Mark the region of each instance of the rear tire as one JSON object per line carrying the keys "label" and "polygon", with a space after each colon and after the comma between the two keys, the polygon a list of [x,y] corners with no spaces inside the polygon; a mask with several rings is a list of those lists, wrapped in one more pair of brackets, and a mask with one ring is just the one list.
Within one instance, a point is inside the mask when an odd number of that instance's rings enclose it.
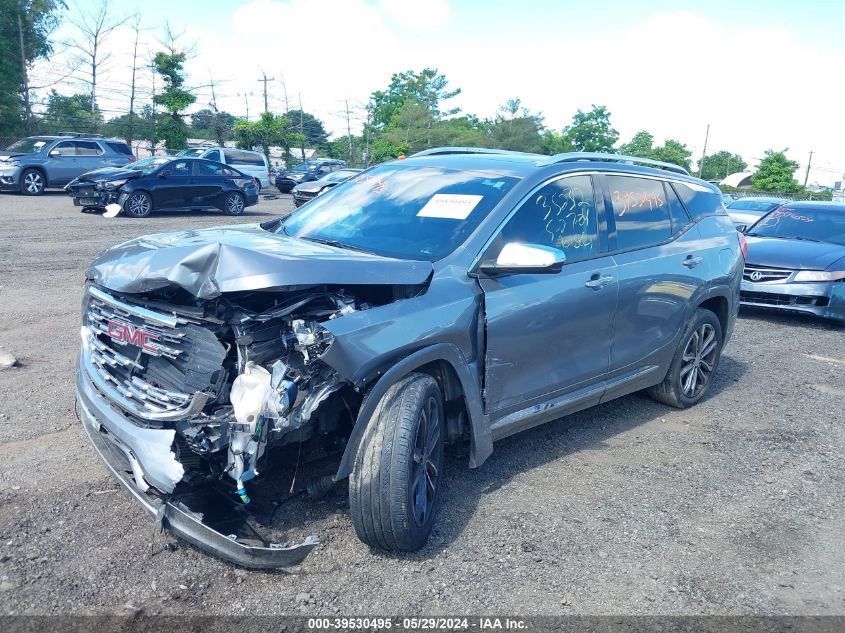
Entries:
{"label": "rear tire", "polygon": [[22,194],[31,196],[40,195],[44,192],[45,186],[45,177],[38,169],[26,169],[21,173],[20,180],[20,190]]}
{"label": "rear tire", "polygon": [[720,360],[723,341],[723,335],[719,318],[712,312],[703,308],[698,308],[688,323],[666,376],[662,382],[648,389],[648,394],[657,401],[679,409],[684,409],[692,406],[701,400],[712,382]]}
{"label": "rear tire", "polygon": [[124,204],[123,211],[127,216],[135,218],[144,218],[149,216],[153,209],[153,202],[151,196],[147,193],[143,191],[136,191],[131,194]]}
{"label": "rear tire", "polygon": [[232,216],[238,216],[244,214],[245,204],[245,199],[239,192],[230,192],[226,197],[224,201],[224,214]]}
{"label": "rear tire", "polygon": [[351,516],[356,533],[363,542],[375,548],[391,551],[414,551],[423,546],[431,533],[440,502],[444,463],[443,448],[445,434],[443,397],[437,381],[428,374],[412,373],[391,386],[379,402],[361,440],[349,482],[349,496]]}

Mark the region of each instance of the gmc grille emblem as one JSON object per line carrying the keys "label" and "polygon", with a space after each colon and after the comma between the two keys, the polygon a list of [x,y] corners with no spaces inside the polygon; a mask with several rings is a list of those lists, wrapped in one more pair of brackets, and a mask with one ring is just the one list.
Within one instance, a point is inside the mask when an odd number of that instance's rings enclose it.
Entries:
{"label": "gmc grille emblem", "polygon": [[130,324],[109,320],[108,325],[108,335],[111,339],[120,344],[129,344],[141,348],[142,350],[152,354],[158,354],[158,349],[150,343],[152,343],[158,340],[158,336],[143,330]]}

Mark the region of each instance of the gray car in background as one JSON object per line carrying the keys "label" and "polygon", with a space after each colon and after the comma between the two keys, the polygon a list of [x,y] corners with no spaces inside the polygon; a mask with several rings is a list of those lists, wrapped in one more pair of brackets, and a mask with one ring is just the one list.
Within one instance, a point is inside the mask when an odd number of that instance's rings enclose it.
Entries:
{"label": "gray car in background", "polygon": [[25,138],[0,151],[0,190],[16,191],[26,195],[40,195],[47,188],[62,188],[83,173],[107,167],[120,167],[136,160],[130,148],[124,141],[92,136],[63,135],[51,136],[44,135]]}
{"label": "gray car in background", "polygon": [[100,253],[87,272],[76,391],[82,425],[115,477],[157,521],[192,543],[233,562],[255,568],[298,564],[318,541],[313,537],[286,547],[257,535],[255,524],[239,533],[245,509],[272,497],[274,482],[295,493],[296,487],[279,472],[295,472],[298,489],[321,493],[347,478],[352,522],[361,541],[381,550],[417,550],[428,540],[444,493],[444,445],[466,445],[469,467],[478,467],[492,454],[494,441],[641,389],[671,407],[686,408],[700,402],[711,385],[737,316],[745,240],[726,216],[718,189],[674,165],[625,156],[579,153],[550,156],[468,148],[438,148],[371,168],[285,217],[267,222],[145,236]]}
{"label": "gray car in background", "polygon": [[789,201],[786,199],[771,197],[760,197],[756,196],[742,198],[735,200],[726,206],[727,212],[731,219],[738,228],[747,228],[753,225],[766,214]]}

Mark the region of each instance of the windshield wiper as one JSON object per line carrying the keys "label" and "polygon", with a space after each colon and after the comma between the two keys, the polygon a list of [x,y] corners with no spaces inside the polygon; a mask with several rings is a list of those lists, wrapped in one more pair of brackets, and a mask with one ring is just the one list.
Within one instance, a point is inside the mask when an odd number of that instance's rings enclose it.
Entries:
{"label": "windshield wiper", "polygon": [[796,236],[792,238],[792,239],[804,241],[808,241],[820,243],[823,243],[823,240],[819,240],[817,239],[800,236]]}
{"label": "windshield wiper", "polygon": [[[326,239],[307,236],[296,236],[301,239],[330,246],[343,249],[361,252],[368,254],[375,255],[373,251],[357,246],[343,243],[336,240]],[[284,231],[284,224],[283,229]]]}

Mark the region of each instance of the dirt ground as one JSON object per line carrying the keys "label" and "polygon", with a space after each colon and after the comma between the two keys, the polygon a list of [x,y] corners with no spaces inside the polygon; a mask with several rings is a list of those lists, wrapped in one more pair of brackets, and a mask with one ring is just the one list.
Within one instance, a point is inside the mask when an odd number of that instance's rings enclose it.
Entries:
{"label": "dirt ground", "polygon": [[[692,410],[678,412],[636,394],[503,440],[483,468],[469,471],[459,456],[449,458],[446,498],[430,545],[413,555],[385,555],[370,550],[356,539],[348,514],[345,487],[321,501],[296,500],[278,510],[297,535],[316,534],[322,543],[300,567],[274,573],[240,570],[169,536],[156,534],[151,521],[112,480],[90,446],[75,415],[73,389],[83,275],[87,263],[103,248],[144,233],[227,224],[230,219],[215,213],[179,213],[138,220],[82,215],[63,194],[51,193],[36,199],[0,193],[0,346],[20,359],[18,367],[0,371],[0,614],[125,614],[129,613],[254,614],[453,614],[460,613],[571,614],[845,614],[845,329],[821,321],[762,313],[743,313],[708,398]],[[261,222],[291,209],[289,195],[262,200],[241,222]]]}

